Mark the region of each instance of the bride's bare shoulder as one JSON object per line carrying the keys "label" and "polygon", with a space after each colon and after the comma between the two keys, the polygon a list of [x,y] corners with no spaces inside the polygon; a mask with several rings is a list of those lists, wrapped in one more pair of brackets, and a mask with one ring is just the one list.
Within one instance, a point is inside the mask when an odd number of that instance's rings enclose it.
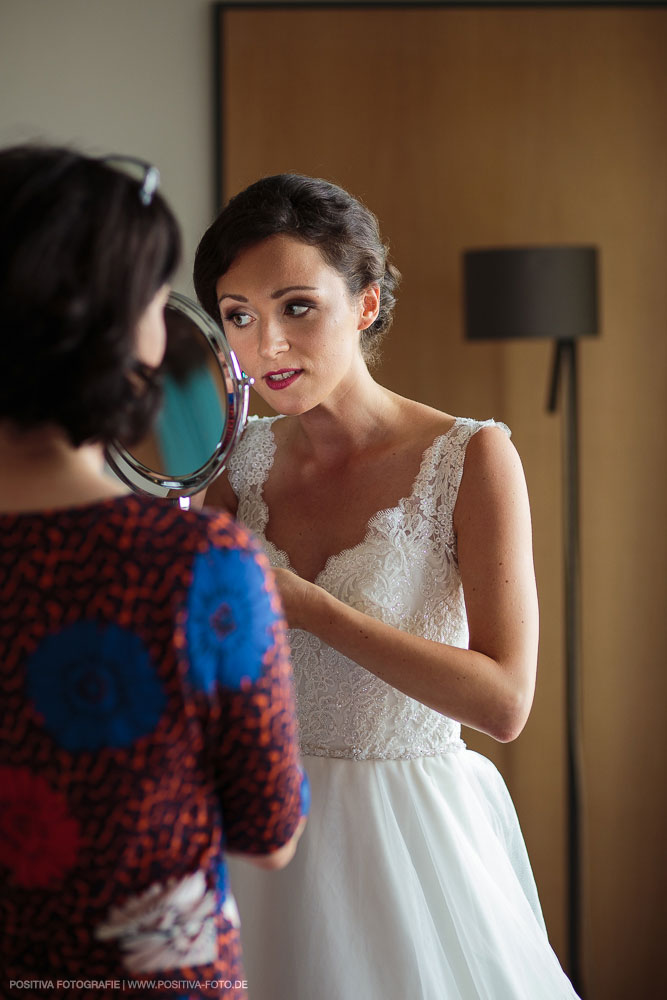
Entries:
{"label": "bride's bare shoulder", "polygon": [[401,426],[405,428],[409,435],[428,442],[439,436],[448,433],[457,420],[455,416],[414,400],[398,397],[399,401],[397,411]]}

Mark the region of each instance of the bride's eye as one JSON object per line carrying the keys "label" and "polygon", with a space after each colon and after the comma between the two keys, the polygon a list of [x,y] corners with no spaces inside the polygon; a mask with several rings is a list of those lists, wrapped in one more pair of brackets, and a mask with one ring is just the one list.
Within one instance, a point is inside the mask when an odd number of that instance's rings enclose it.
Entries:
{"label": "bride's eye", "polygon": [[225,320],[231,323],[238,328],[244,328],[248,326],[252,320],[252,318],[249,314],[238,312],[226,315]]}
{"label": "bride's eye", "polygon": [[286,305],[285,310],[286,315],[296,317],[304,316],[312,307],[310,304],[293,302]]}

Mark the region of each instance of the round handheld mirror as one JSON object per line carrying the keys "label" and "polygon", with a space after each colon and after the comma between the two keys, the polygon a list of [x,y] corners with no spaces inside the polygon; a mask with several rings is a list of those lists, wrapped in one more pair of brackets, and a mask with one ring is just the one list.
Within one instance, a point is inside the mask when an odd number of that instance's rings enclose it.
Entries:
{"label": "round handheld mirror", "polygon": [[135,492],[157,497],[178,498],[182,507],[188,507],[190,496],[203,490],[220,474],[246,423],[251,379],[243,373],[219,326],[194,302],[181,294],[172,292],[165,308],[166,344],[165,355],[159,370],[163,385],[163,399],[161,408],[148,435],[138,443],[126,448],[121,441],[113,442],[106,450],[107,462],[115,474]]}

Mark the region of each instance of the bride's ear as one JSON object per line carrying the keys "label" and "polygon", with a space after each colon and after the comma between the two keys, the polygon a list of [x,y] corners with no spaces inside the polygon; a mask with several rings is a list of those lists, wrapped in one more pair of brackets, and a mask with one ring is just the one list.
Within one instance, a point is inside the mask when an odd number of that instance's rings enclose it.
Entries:
{"label": "bride's ear", "polygon": [[379,313],[380,305],[380,296],[381,292],[379,284],[372,284],[367,287],[361,295],[360,300],[360,318],[358,328],[361,331],[367,329],[376,320]]}

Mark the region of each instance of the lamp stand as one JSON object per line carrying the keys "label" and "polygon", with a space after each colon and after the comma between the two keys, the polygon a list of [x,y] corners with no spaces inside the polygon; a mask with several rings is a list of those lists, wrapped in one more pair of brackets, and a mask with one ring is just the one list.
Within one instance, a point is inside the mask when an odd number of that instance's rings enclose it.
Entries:
{"label": "lamp stand", "polygon": [[566,656],[566,765],[567,787],[568,910],[568,948],[570,977],[575,990],[583,998],[583,981],[581,961],[581,813],[580,668],[581,617],[580,610],[579,484],[578,437],[579,433],[577,343],[574,339],[556,340],[548,406],[549,412],[555,412],[561,380],[565,382],[563,445],[563,471],[564,493],[563,503],[564,553],[565,648]]}
{"label": "lamp stand", "polygon": [[568,956],[570,980],[579,995],[583,997],[582,941],[581,832],[582,746],[580,724],[581,597],[580,592],[578,414],[577,339],[598,334],[598,249],[592,245],[521,246],[476,248],[464,251],[464,284],[466,335],[469,340],[548,339],[555,341],[548,410],[556,411],[560,385],[563,415],[563,482],[564,606],[566,697],[566,780]]}

